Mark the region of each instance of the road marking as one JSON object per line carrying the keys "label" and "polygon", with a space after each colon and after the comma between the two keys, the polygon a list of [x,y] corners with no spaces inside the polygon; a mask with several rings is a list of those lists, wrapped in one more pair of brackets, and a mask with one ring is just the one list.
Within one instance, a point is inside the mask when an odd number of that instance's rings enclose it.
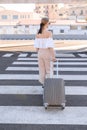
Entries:
{"label": "road marking", "polygon": [[61,110],[57,108],[45,110],[44,107],[26,106],[28,107],[24,106],[0,106],[0,123],[11,124],[43,124],[41,123],[46,124],[66,124],[70,125],[68,124],[77,125],[87,125],[87,107],[67,107],[63,110]]}
{"label": "road marking", "polygon": [[87,55],[85,54],[77,54],[82,57],[87,57]]}
{"label": "road marking", "polygon": [[[61,61],[68,61],[66,60],[71,61],[86,61],[87,59],[85,58],[58,58],[60,62]],[[31,61],[35,60],[35,61],[39,59],[37,58],[20,58],[16,59],[20,61],[21,60],[26,61],[30,61],[33,60]]]}
{"label": "road marking", "polygon": [[[60,62],[57,64],[62,65],[74,65],[72,66],[77,65],[87,65],[87,62]],[[11,64],[18,65],[38,65],[38,62],[32,62],[20,61],[16,61]],[[56,63],[53,64],[56,65]]]}
{"label": "road marking", "polygon": [[[38,68],[32,67],[33,68],[29,67],[23,67],[19,66],[21,67],[7,67],[6,70],[11,71],[39,71],[39,68],[37,67]],[[87,68],[79,68],[81,67],[77,68],[79,67],[72,68],[74,67],[67,67],[69,68],[63,67],[59,67],[58,70],[61,71],[87,71]],[[53,69],[56,71],[56,68]]]}
{"label": "road marking", "polygon": [[1,57],[10,57],[14,54],[12,53],[8,53],[6,54],[5,54]]}
{"label": "road marking", "polygon": [[25,57],[29,54],[25,53],[21,53],[21,55],[20,53],[18,57]]}
{"label": "road marking", "polygon": [[[69,58],[74,57],[76,57],[72,54],[56,54],[56,57],[71,57]],[[37,54],[32,54],[31,57],[37,57],[39,55]]]}
{"label": "road marking", "polygon": [[[0,80],[38,80],[39,76],[40,75],[34,74],[0,74]],[[87,80],[87,75],[59,75],[59,78],[63,78],[65,80],[77,80],[82,81],[83,79],[83,81],[86,80]],[[54,75],[54,78],[56,78],[56,75]]]}
{"label": "road marking", "polygon": [[[39,95],[37,94],[43,94],[43,90],[42,86],[0,86],[0,94],[28,94],[37,95],[35,94]],[[65,86],[65,94],[68,95],[87,95],[87,86],[83,87],[85,86],[77,87],[79,86]]]}

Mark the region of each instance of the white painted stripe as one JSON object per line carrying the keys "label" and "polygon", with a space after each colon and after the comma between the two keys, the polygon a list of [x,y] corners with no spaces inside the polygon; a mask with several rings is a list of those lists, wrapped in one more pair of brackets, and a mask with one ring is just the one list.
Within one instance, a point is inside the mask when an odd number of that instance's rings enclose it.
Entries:
{"label": "white painted stripe", "polygon": [[87,55],[85,54],[77,54],[82,57],[87,57]]}
{"label": "white painted stripe", "polygon": [[[37,94],[43,94],[43,90],[42,86],[0,86],[0,94],[28,94],[37,95],[35,94],[39,95]],[[84,86],[79,87],[75,86],[65,86],[65,94],[68,95],[87,95],[87,86],[84,87]]]}
{"label": "white painted stripe", "polygon": [[35,75],[25,74],[0,74],[0,80],[30,80],[28,79],[33,80],[37,80],[39,77],[39,75]]}
{"label": "white painted stripe", "polygon": [[[38,68],[32,67],[33,68],[29,67],[23,67],[19,66],[21,67],[7,67],[6,71],[7,70],[12,71],[39,71],[39,68],[37,67]],[[63,67],[59,67],[58,70],[61,71],[87,71],[87,68],[79,68],[81,67],[77,68],[79,67],[72,68],[74,67],[67,67],[69,68]],[[53,69],[56,70],[56,68]]]}
{"label": "white painted stripe", "polygon": [[[57,64],[62,65],[87,65],[87,62],[60,62]],[[29,62],[21,61],[23,62],[17,61],[16,61],[11,64],[18,65],[38,65],[38,62]],[[56,64],[55,62],[54,65]]]}
{"label": "white painted stripe", "polygon": [[25,53],[21,53],[21,55],[20,53],[18,57],[25,57],[29,54]]}
{"label": "white painted stripe", "polygon": [[[61,61],[67,61],[65,60],[74,61],[72,60],[77,61],[83,61],[87,60],[86,58],[58,58],[60,62]],[[20,60],[27,61],[25,60],[29,61],[34,60],[38,60],[38,58],[19,58],[16,60]]]}
{"label": "white painted stripe", "polygon": [[1,57],[10,57],[14,54],[12,53],[8,53],[6,54],[5,54]]}
{"label": "white painted stripe", "polygon": [[[0,80],[38,80],[39,76],[40,75],[35,74],[31,75],[33,74],[0,74]],[[60,75],[57,77],[62,78],[65,80],[80,80],[78,81],[83,80],[87,80],[87,75]],[[56,75],[54,75],[54,78],[56,78]]]}
{"label": "white painted stripe", "polygon": [[37,57],[39,55],[37,54],[32,54],[31,57]]}
{"label": "white painted stripe", "polygon": [[43,89],[42,86],[0,86],[0,94],[42,94],[43,93]]}
{"label": "white painted stripe", "polygon": [[83,86],[79,87],[75,86],[65,86],[65,91],[66,95],[87,95],[87,86]]}
{"label": "white painted stripe", "polygon": [[72,54],[56,54],[56,57],[68,57],[72,58],[76,56]]}
{"label": "white painted stripe", "polygon": [[[56,57],[76,57],[72,54],[56,54]],[[37,54],[32,54],[31,57],[37,57],[39,55]]]}
{"label": "white painted stripe", "polygon": [[45,110],[44,107],[22,106],[0,106],[0,123],[11,124],[65,124],[70,125],[68,124],[77,125],[87,125],[87,107],[67,107],[63,110],[61,110],[57,108]]}
{"label": "white painted stripe", "polygon": [[13,62],[12,64],[16,65],[14,64],[19,65],[28,65],[32,64],[33,66],[34,63],[37,64],[39,63],[35,62],[31,63],[33,62],[27,62],[23,61],[25,62],[21,61],[23,62],[17,61]]}
{"label": "white painted stripe", "polygon": [[34,60],[38,60],[38,58],[19,58],[16,60],[24,60],[22,61],[29,60],[27,61],[31,60],[29,61]]}
{"label": "white painted stripe", "polygon": [[36,71],[37,70],[38,72],[39,69],[34,67],[30,68],[31,67],[7,67],[6,70],[15,71]]}

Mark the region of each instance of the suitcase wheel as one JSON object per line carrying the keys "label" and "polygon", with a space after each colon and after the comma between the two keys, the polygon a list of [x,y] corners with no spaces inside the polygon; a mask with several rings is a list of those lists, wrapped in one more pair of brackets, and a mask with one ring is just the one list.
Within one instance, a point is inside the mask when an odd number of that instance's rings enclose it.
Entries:
{"label": "suitcase wheel", "polygon": [[47,110],[47,107],[44,108]]}
{"label": "suitcase wheel", "polygon": [[64,108],[65,110],[65,104],[64,102],[61,106],[62,111]]}
{"label": "suitcase wheel", "polygon": [[62,111],[64,109],[66,108],[63,106],[61,106]]}
{"label": "suitcase wheel", "polygon": [[45,108],[46,110],[48,106],[48,103],[46,103],[44,104]]}

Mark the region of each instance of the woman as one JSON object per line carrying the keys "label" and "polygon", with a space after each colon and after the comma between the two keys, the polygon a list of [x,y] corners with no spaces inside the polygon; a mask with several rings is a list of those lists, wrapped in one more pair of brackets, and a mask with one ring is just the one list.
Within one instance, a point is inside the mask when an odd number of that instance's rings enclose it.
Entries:
{"label": "woman", "polygon": [[54,49],[53,50],[54,45],[52,37],[52,33],[53,32],[49,31],[48,32],[49,20],[48,18],[42,18],[40,25],[40,28],[37,34],[34,42],[34,46],[36,49],[38,53],[38,57],[39,73],[39,82],[44,85],[44,82],[45,78],[49,78],[50,76],[50,61],[56,61]]}

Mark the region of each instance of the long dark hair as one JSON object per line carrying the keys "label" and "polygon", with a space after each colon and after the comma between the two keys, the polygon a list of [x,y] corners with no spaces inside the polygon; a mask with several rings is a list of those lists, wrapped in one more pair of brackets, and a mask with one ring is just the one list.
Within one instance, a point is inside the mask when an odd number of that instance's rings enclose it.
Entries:
{"label": "long dark hair", "polygon": [[40,30],[39,28],[38,35],[40,33],[41,35],[44,25],[46,24],[50,21],[49,20],[48,18],[42,18],[40,25]]}

